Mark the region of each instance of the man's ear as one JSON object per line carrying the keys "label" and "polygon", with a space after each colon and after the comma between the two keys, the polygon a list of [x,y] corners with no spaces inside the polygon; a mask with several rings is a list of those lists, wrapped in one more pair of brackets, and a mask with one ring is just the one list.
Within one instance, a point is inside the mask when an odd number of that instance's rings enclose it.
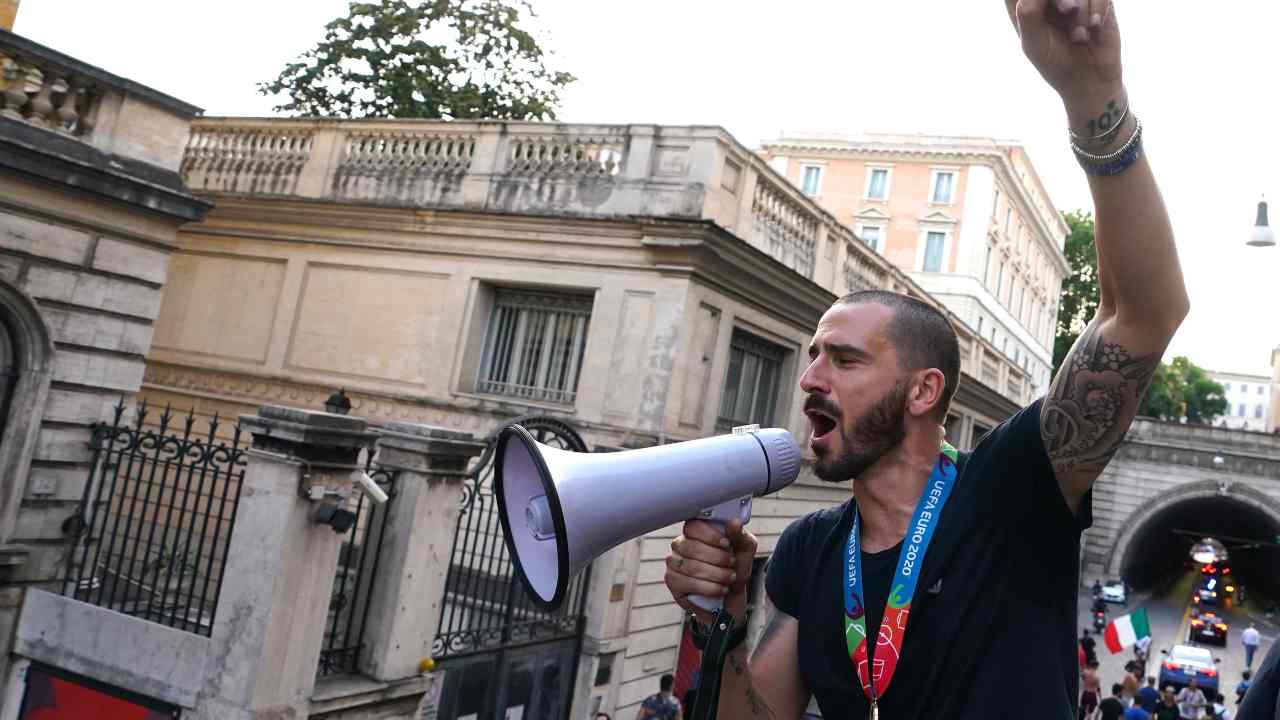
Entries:
{"label": "man's ear", "polygon": [[927,416],[933,414],[935,410],[942,402],[946,387],[945,377],[941,371],[934,368],[918,371],[908,394],[908,412],[914,416]]}

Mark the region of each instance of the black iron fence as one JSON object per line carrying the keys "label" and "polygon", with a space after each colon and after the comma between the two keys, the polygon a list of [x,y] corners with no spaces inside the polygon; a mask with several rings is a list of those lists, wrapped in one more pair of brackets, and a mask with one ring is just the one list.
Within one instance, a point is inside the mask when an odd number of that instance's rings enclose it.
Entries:
{"label": "black iron fence", "polygon": [[[432,658],[440,660],[500,650],[506,648],[574,637],[582,633],[587,572],[570,582],[562,608],[553,612],[542,611],[532,604],[517,577],[503,538],[492,483],[495,440],[494,436],[464,486],[460,513],[455,532],[440,621],[432,649]],[[540,443],[577,452],[587,452],[587,446],[577,432],[561,421],[543,416],[517,419]]]}
{"label": "black iron fence", "polygon": [[69,555],[64,593],[79,600],[207,637],[212,629],[245,469],[245,451],[239,426],[220,421],[216,415],[197,430],[198,419],[192,412],[178,418],[167,406],[153,424],[145,402],[134,410],[132,422],[125,421],[126,407],[118,403],[111,422],[94,426],[91,437],[92,461],[90,476],[75,523],[79,525]]}
{"label": "black iron fence", "polygon": [[389,510],[396,497],[396,474],[379,467],[370,458],[365,471],[389,496],[388,502],[380,506],[370,501],[363,492],[355,491],[347,499],[345,508],[355,515],[355,524],[343,535],[318,667],[319,676],[357,672],[360,654],[364,645],[364,637],[374,582],[378,572]]}

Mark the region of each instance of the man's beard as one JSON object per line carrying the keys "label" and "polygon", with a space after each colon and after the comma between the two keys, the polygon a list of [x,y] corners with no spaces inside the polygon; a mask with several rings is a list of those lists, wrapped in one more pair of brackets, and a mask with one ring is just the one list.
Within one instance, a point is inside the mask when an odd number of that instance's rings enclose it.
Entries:
{"label": "man's beard", "polygon": [[819,479],[829,482],[841,483],[860,476],[885,455],[899,445],[905,437],[905,404],[907,389],[906,382],[898,381],[870,408],[857,421],[852,432],[847,432],[839,423],[834,431],[840,431],[843,451],[836,457],[818,457],[813,471]]}

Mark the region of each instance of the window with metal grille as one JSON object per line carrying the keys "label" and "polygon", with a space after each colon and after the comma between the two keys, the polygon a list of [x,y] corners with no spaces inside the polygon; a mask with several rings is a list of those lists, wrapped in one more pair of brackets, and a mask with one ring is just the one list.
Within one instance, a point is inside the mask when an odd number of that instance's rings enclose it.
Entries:
{"label": "window with metal grille", "polygon": [[571,404],[575,399],[592,303],[591,296],[506,289],[495,291],[494,305],[489,319],[477,388],[479,392],[497,394],[526,399]]}
{"label": "window with metal grille", "polygon": [[766,427],[772,425],[782,368],[787,352],[784,348],[741,330],[735,330],[731,340],[729,366],[716,429],[723,431],[736,426],[756,424]]}

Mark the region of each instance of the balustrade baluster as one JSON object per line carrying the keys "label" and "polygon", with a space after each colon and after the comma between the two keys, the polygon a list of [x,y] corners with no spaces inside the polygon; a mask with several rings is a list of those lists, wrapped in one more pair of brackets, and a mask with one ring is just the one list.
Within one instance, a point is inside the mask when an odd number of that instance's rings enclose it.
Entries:
{"label": "balustrade baluster", "polygon": [[56,129],[56,120],[54,114],[55,107],[52,101],[53,88],[60,81],[59,77],[51,73],[47,73],[33,68],[29,78],[39,77],[37,94],[30,102],[31,112],[28,122],[43,128]]}
{"label": "balustrade baluster", "polygon": [[3,67],[3,77],[5,84],[3,93],[4,99],[4,108],[0,111],[0,115],[17,120],[24,120],[23,111],[28,101],[28,97],[25,89],[27,72],[25,67],[14,58],[6,58]]}
{"label": "balustrade baluster", "polygon": [[72,79],[64,81],[66,87],[60,104],[56,111],[59,120],[57,129],[60,133],[74,136],[79,128],[78,123],[79,117],[78,106],[83,89],[82,81],[73,77]]}

